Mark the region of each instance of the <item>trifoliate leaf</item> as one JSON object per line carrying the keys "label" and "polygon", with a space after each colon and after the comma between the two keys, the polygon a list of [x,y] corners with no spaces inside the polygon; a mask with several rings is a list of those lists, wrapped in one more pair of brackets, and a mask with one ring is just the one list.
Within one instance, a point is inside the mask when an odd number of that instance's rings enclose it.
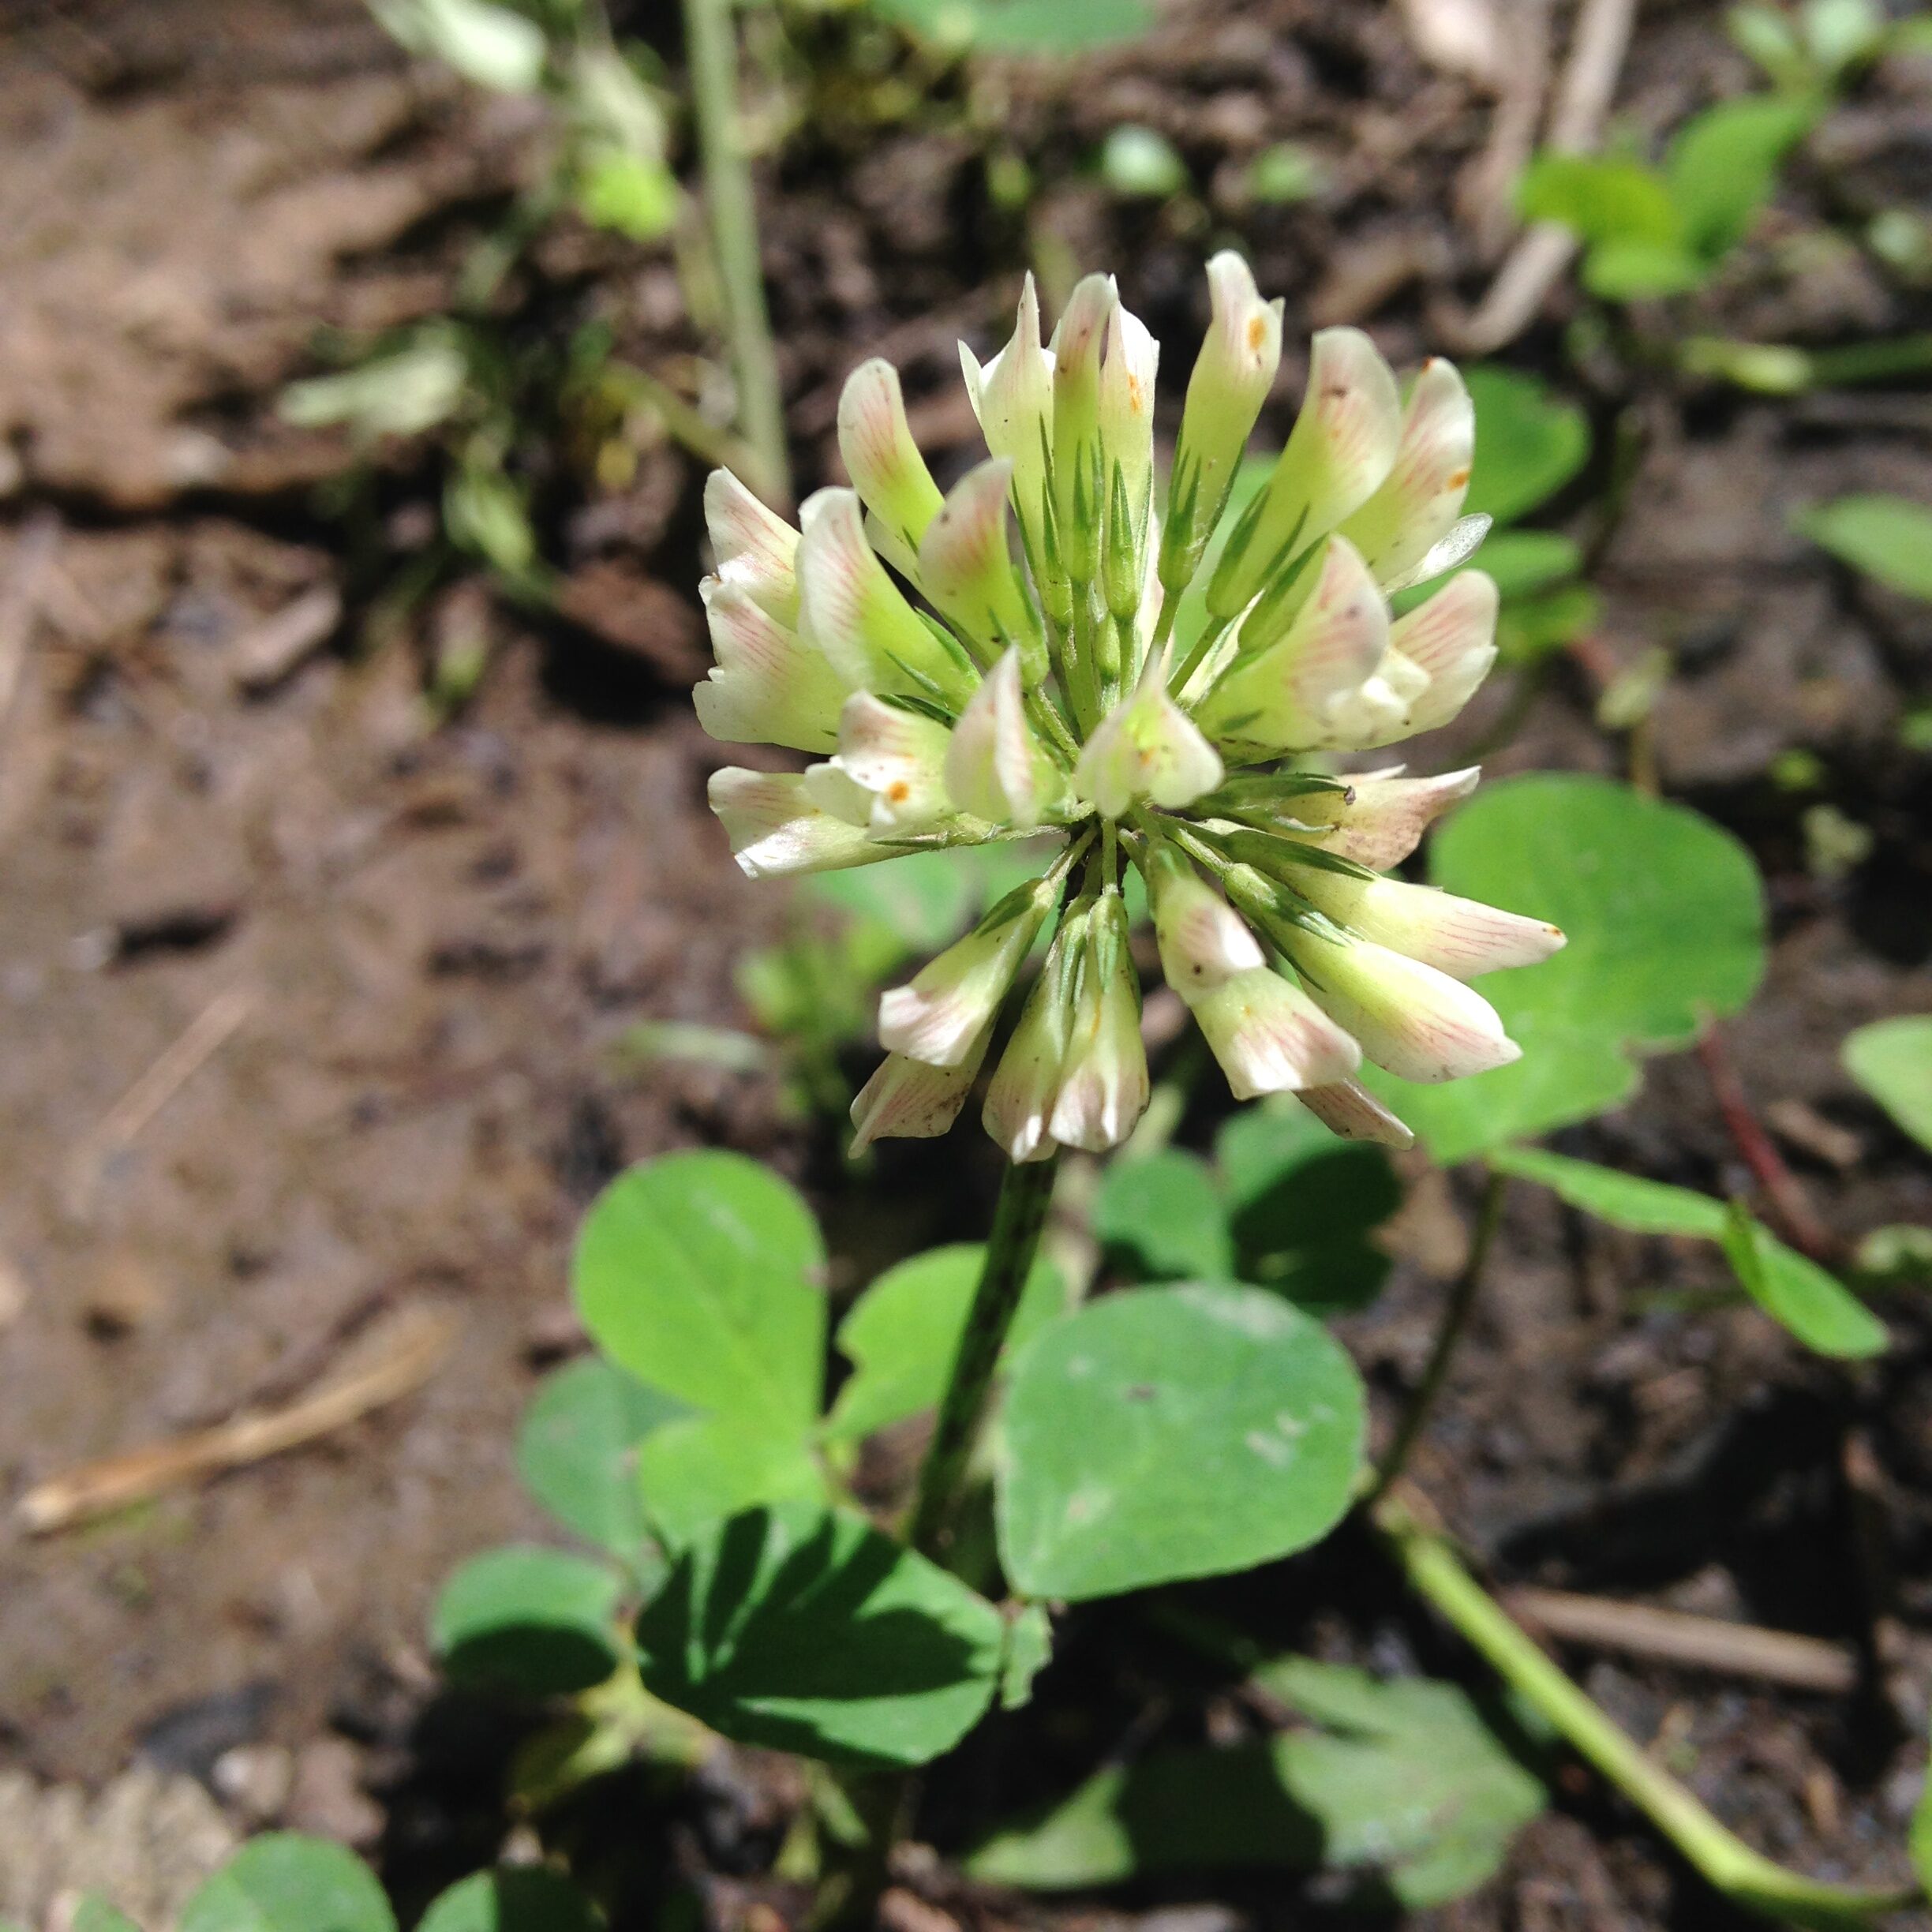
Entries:
{"label": "trifoliate leaf", "polygon": [[672,1154],[638,1166],[610,1184],[593,1204],[580,1234],[573,1265],[573,1290],[587,1329],[613,1361],[638,1380],[698,1410],[743,1417],[764,1431],[807,1430],[817,1418],[822,1386],[825,1300],[818,1281],[825,1261],[822,1237],[809,1210],[792,1187],[758,1163],[734,1153],[708,1151]]}
{"label": "trifoliate leaf", "polygon": [[1518,1063],[1440,1086],[1417,1086],[1376,1073],[1369,1083],[1425,1140],[1436,1159],[1449,1163],[1601,1112],[1629,1096],[1638,1081],[1633,1054],[1687,1043],[1704,1018],[1737,1012],[1754,990],[1765,964],[1763,890],[1751,856],[1735,837],[1684,807],[1648,797],[1607,779],[1548,773],[1503,781],[1481,792],[1437,833],[1431,860],[1432,882],[1447,889],[1559,924],[1568,936],[1567,949],[1540,964],[1487,976],[1479,983],[1524,1051]]}
{"label": "trifoliate leaf", "polygon": [[396,1920],[378,1881],[358,1858],[339,1844],[290,1833],[275,1833],[254,1838],[191,1896],[178,1920],[178,1932],[396,1932]]}
{"label": "trifoliate leaf", "polygon": [[996,1608],[949,1574],[848,1515],[786,1503],[751,1511],[710,1528],[679,1556],[668,1582],[640,1616],[636,1630],[643,1683],[654,1694],[736,1741],[832,1760],[910,1766],[948,1750],[987,1710],[1000,1679],[1005,1628]]}
{"label": "trifoliate leaf", "polygon": [[968,1859],[967,1870],[979,1880],[1046,1890],[1091,1887],[1155,1873],[1234,1867],[1347,1870],[1378,1873],[1402,1906],[1418,1911],[1462,1895],[1497,1869],[1515,1833],[1543,1809],[1543,1789],[1500,1745],[1459,1689],[1425,1680],[1381,1682],[1360,1672],[1292,1656],[1275,1660],[1256,1673],[1256,1684],[1312,1722],[1313,1728],[1230,1749],[1193,1747],[1155,1752],[1128,1766],[1108,1769],[1037,1818],[998,1833]]}
{"label": "trifoliate leaf", "polygon": [[640,1444],[636,1458],[636,1489],[652,1528],[670,1546],[687,1543],[708,1526],[761,1503],[785,1500],[826,1501],[826,1479],[803,1437],[766,1432],[740,1416],[690,1417],[665,1425]]}
{"label": "trifoliate leaf", "polygon": [[504,1687],[533,1697],[563,1694],[586,1689],[608,1678],[619,1661],[613,1618],[621,1587],[617,1574],[606,1564],[541,1546],[512,1545],[484,1552],[461,1565],[443,1584],[429,1620],[432,1646],[451,1679]]}
{"label": "trifoliate leaf", "polygon": [[1083,1599],[1251,1567],[1305,1546],[1327,1533],[1346,1509],[1360,1461],[1363,1418],[1361,1385],[1347,1356],[1318,1324],[1275,1294],[1245,1286],[1190,1284],[1113,1293],[1047,1326],[1017,1356],[1010,1376],[998,1457],[996,1514],[1001,1556],[1013,1586],[1031,1597]]}

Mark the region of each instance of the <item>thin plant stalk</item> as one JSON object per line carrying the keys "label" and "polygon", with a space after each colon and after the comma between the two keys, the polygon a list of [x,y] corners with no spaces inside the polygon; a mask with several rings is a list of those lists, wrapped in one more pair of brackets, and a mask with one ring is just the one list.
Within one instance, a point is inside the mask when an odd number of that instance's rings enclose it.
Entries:
{"label": "thin plant stalk", "polygon": [[1705,1880],[1733,1903],[1782,1923],[1843,1931],[1917,1902],[1916,1889],[1870,1889],[1822,1883],[1787,1870],[1746,1845],[1623,1732],[1551,1660],[1473,1577],[1446,1537],[1428,1527],[1399,1488],[1381,1498],[1371,1518],[1417,1591],[1592,1765],[1642,1812]]}
{"label": "thin plant stalk", "polygon": [[734,0],[684,0],[685,37],[704,188],[724,305],[725,331],[737,392],[740,428],[763,473],[758,480],[762,491],[781,509],[789,508],[792,496],[780,380],[761,262],[755,198],[743,140],[737,93],[738,51],[732,21]]}
{"label": "thin plant stalk", "polygon": [[1507,1177],[1493,1171],[1488,1178],[1466,1264],[1451,1290],[1420,1382],[1399,1421],[1394,1438],[1376,1473],[1365,1502],[1372,1509],[1402,1475],[1428,1423],[1477,1301],[1501,1217]]}
{"label": "thin plant stalk", "polygon": [[919,1476],[905,1538],[912,1548],[934,1559],[942,1559],[962,1495],[972,1453],[989,1406],[995,1370],[1038,1248],[1051,1198],[1058,1164],[1057,1154],[1041,1161],[1007,1166],[979,1279]]}

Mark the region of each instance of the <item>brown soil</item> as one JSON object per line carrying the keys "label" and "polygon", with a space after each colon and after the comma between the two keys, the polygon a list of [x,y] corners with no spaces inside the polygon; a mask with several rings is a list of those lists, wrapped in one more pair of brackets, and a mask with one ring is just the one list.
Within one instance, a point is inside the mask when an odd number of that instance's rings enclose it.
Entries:
{"label": "brown soil", "polygon": [[[612,1050],[646,1017],[739,1021],[731,970],[772,935],[781,895],[747,887],[702,803],[717,756],[681,701],[690,680],[698,471],[668,451],[556,533],[568,617],[534,624],[463,604],[431,614],[490,626],[499,646],[481,693],[440,725],[403,646],[358,656],[351,623],[264,688],[261,626],[345,577],[344,544],[306,487],[345,463],[334,438],[297,434],[272,410],[322,322],[365,331],[436,310],[455,263],[527,163],[528,118],[406,66],[350,0],[155,0],[22,9],[0,52],[0,480],[16,513],[0,549],[0,1462],[9,1490],[301,1387],[389,1311],[419,1303],[454,1311],[454,1354],[423,1391],[326,1443],[47,1542],[0,1530],[0,1761],[93,1787],[137,1754],[203,1776],[231,1747],[267,1743],[312,1773],[279,1815],[369,1836],[362,1784],[390,1775],[392,1873],[421,1872],[408,1834],[440,1833],[488,1851],[500,1738],[419,1724],[433,1677],[421,1632],[436,1582],[459,1556],[537,1524],[510,1476],[511,1428],[539,1368],[574,1339],[563,1265],[575,1216],[626,1162],[691,1143],[751,1148],[823,1181],[832,1170],[773,1087],[691,1070],[635,1075]],[[1843,1376],[1799,1357],[1760,1318],[1672,1303],[1715,1283],[1699,1258],[1616,1236],[1520,1190],[1496,1285],[1417,1476],[1477,1550],[1511,1579],[1559,1582],[1863,1641],[1894,1610],[1902,1713],[1583,1661],[1613,1712],[1697,1765],[1692,1781],[1773,1855],[1821,1872],[1894,1875],[1932,1679],[1928,1329],[1896,1307],[1900,1343],[1883,1366]],[[871,125],[862,92],[828,91],[772,185],[767,244],[793,430],[808,486],[829,471],[832,410],[844,370],[863,352],[904,366],[923,436],[964,455],[972,427],[957,395],[953,341],[999,332],[1027,241],[987,196],[972,127],[997,124],[1044,182],[1035,247],[1123,265],[1123,284],[1158,335],[1196,329],[1198,261],[1230,221],[1309,321],[1368,319],[1398,357],[1453,331],[1494,254],[1481,230],[1488,109],[1412,52],[1396,12],[1215,1],[1075,75],[1003,73],[963,113]],[[1932,620],[1924,608],[1850,585],[1788,531],[1794,505],[1856,487],[1932,496],[1924,400],[1831,396],[1788,407],[1658,392],[1632,410],[1644,455],[1602,564],[1608,662],[1672,642],[1680,673],[1651,749],[1663,784],[1745,836],[1771,880],[1778,936],[1769,987],[1730,1040],[1754,1102],[1849,1134],[1848,1160],[1786,1148],[1839,1236],[1932,1217],[1932,1176],[1838,1069],[1852,1025],[1932,1004],[1932,776],[1896,747],[1899,713],[1932,695]],[[1558,1807],[1482,1894],[1440,1916],[1458,1930],[1718,1926],[1708,1897],[1587,1780],[1559,1784]],[[934,1829],[1069,1782],[1139,1721],[1150,1673],[1126,1612],[1088,1625],[1043,1690],[1053,1738],[997,1724],[935,1795]],[[1286,1642],[1478,1679],[1349,1541],[1242,1598]],[[1470,1219],[1461,1184],[1420,1177],[1398,1231],[1402,1265],[1376,1311],[1349,1325],[1381,1396],[1414,1370]],[[1698,1185],[1746,1185],[1708,1087],[1688,1061],[1654,1069],[1640,1103],[1575,1138],[1576,1150]],[[1734,58],[1713,9],[1677,7],[1641,36],[1626,99],[1650,125],[1678,117]],[[565,242],[557,285],[615,319],[634,354],[687,353],[695,341],[662,262],[605,276],[598,250]],[[1200,200],[1156,218],[1111,200],[1075,164],[1110,125],[1159,127],[1204,185]],[[1911,299],[1846,270],[1806,283],[1803,306],[1744,290],[1727,324],[1765,336],[1908,325]],[[1611,766],[1573,666],[1550,680],[1492,769]],[[1822,759],[1826,792],[1877,844],[1845,878],[1806,868],[1800,812],[1764,775],[1780,751]],[[755,1764],[718,1775],[683,1869],[715,1874],[770,1829]],[[1875,178],[1923,163],[1923,81],[1882,78],[1846,167]],[[1268,142],[1305,141],[1330,167],[1315,203],[1242,205],[1241,163]],[[1199,1923],[1312,1923],[1285,1896],[1208,1884],[1171,1890]],[[140,1082],[209,1011],[238,1020],[126,1132]],[[1874,1599],[1844,1470],[1874,1463],[1889,1598]],[[1500,687],[1422,766],[1480,744],[1507,704]],[[385,480],[398,511],[427,501],[406,465]],[[908,1155],[887,1161],[889,1185],[943,1170]],[[971,1224],[955,1175],[934,1226]]]}

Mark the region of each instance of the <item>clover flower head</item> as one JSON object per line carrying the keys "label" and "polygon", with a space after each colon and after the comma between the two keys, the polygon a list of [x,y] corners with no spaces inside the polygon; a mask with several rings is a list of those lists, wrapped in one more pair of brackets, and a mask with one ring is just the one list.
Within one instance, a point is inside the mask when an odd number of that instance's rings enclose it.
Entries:
{"label": "clover flower head", "polygon": [[[912,439],[896,371],[875,359],[851,376],[837,416],[849,487],[815,492],[792,528],[722,470],[706,491],[717,569],[702,586],[717,662],[695,702],[714,738],[787,747],[817,758],[801,773],[720,769],[710,793],[743,871],[755,878],[872,863],[908,852],[1049,834],[1058,841],[1042,871],[880,1004],[884,1061],[854,1103],[856,1142],[945,1133],[968,1100],[1035,939],[1052,929],[1043,962],[993,1068],[983,1105],[987,1129],[1016,1162],[1118,1144],[1148,1103],[1139,983],[1121,886],[1129,867],[1145,878],[1163,975],[1196,1019],[1237,1099],[1291,1092],[1339,1134],[1406,1145],[1412,1136],[1356,1077],[1365,1058],[1410,1080],[1442,1081],[1508,1063],[1519,1051],[1470,978],[1544,957],[1563,942],[1556,927],[1387,876],[1477,774],[1410,778],[1398,766],[1340,779],[1297,763],[1311,755],[1370,752],[1454,718],[1495,662],[1496,586],[1465,562],[1488,521],[1460,516],[1473,447],[1472,404],[1455,368],[1431,359],[1403,390],[1365,334],[1333,328],[1315,335],[1304,405],[1266,481],[1230,519],[1237,473],[1281,359],[1282,304],[1263,302],[1241,258],[1224,252],[1208,264],[1212,320],[1193,372],[1163,487],[1153,411],[1159,346],[1104,276],[1081,282],[1049,342],[1029,277],[1011,340],[983,365],[962,345],[964,376],[990,455],[942,492]],[[1398,618],[1391,594],[1441,576],[1441,586]]]}

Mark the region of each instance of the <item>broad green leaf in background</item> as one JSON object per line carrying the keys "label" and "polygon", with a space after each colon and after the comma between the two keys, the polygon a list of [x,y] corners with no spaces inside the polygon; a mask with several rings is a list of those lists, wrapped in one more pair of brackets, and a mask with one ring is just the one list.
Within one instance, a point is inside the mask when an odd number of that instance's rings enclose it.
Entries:
{"label": "broad green leaf in background", "polygon": [[447,1889],[432,1903],[417,1925],[417,1932],[601,1932],[604,1917],[572,1881],[559,1873],[538,1866],[477,1872]]}
{"label": "broad green leaf in background", "polygon": [[[829,1436],[851,1442],[938,1405],[963,1331],[984,1256],[982,1246],[969,1244],[942,1247],[911,1258],[886,1271],[861,1294],[843,1320],[837,1335],[840,1349],[855,1366],[842,1386],[826,1426]],[[1015,1348],[1067,1305],[1065,1279],[1050,1262],[1040,1258],[1031,1269],[1009,1335],[1009,1349]]]}
{"label": "broad green leaf in background", "polygon": [[1858,1084],[1889,1114],[1900,1129],[1932,1152],[1932,1015],[1913,1015],[1881,1020],[1856,1029],[1844,1042],[1840,1054],[1844,1067]]}
{"label": "broad green leaf in background", "polygon": [[1113,1264],[1140,1280],[1229,1278],[1235,1270],[1233,1244],[1219,1185],[1210,1166],[1196,1155],[1170,1147],[1145,1156],[1117,1158],[1103,1170],[1092,1215],[1092,1230]]}
{"label": "broad green leaf in background", "polygon": [[622,1584],[615,1571],[602,1563],[537,1545],[510,1545],[483,1552],[464,1563],[444,1581],[431,1612],[432,1644],[452,1680],[496,1685],[532,1696],[563,1694],[586,1689],[607,1679],[619,1663],[614,1618]]}
{"label": "broad green leaf in background", "polygon": [[998,1451],[996,1512],[1001,1557],[1014,1588],[1031,1597],[1089,1599],[1176,1579],[1249,1568],[1316,1541],[1346,1510],[1360,1460],[1363,1422],[1362,1388],[1349,1357],[1315,1321],[1266,1290],[1215,1283],[1118,1291],[1046,1326],[1014,1358]]}
{"label": "broad green leaf in background", "polygon": [[1795,517],[1796,527],[1840,561],[1903,595],[1932,601],[1932,507],[1900,496],[1880,493],[1848,495],[1807,509]]}
{"label": "broad green leaf in background", "polygon": [[1673,1235],[1721,1241],[1730,1219],[1725,1204],[1702,1193],[1535,1148],[1498,1148],[1487,1158],[1493,1170],[1546,1185],[1566,1202],[1624,1230],[1644,1234]]}
{"label": "broad green leaf in background", "polygon": [[[70,1921],[69,1932],[141,1932],[139,1926],[103,1896],[91,1893],[82,1898]],[[14,1922],[0,1922],[0,1932]]]}
{"label": "broad green leaf in background", "polygon": [[638,1499],[635,1458],[636,1446],[657,1428],[686,1413],[683,1404],[640,1383],[610,1362],[588,1357],[556,1368],[540,1386],[524,1414],[515,1447],[518,1472],[532,1496],[567,1528],[621,1559],[635,1563],[644,1545],[647,1532]]}
{"label": "broad green leaf in background", "polygon": [[1133,39],[1152,26],[1155,16],[1149,0],[871,0],[875,12],[915,34],[949,47],[1041,56],[1073,53]]}
{"label": "broad green leaf in background", "polygon": [[1683,238],[1679,219],[1666,184],[1653,170],[1627,156],[1593,157],[1545,152],[1533,157],[1518,183],[1518,209],[1527,220],[1556,222],[1570,229],[1592,248],[1606,243],[1646,245],[1661,249],[1680,246]]}
{"label": "broad green leaf in background", "polygon": [[1290,1656],[1262,1666],[1255,1683],[1317,1727],[1230,1749],[1189,1747],[1155,1751],[1129,1766],[1107,1769],[1035,1819],[998,1834],[967,1861],[977,1879],[1044,1890],[1092,1887],[1154,1873],[1239,1867],[1308,1869],[1324,1866],[1376,1874],[1396,1901],[1413,1911],[1444,1903],[1470,1890],[1497,1869],[1515,1833],[1544,1808],[1541,1786],[1503,1750],[1459,1689],[1428,1680],[1379,1681],[1361,1672]]}
{"label": "broad green leaf in background", "polygon": [[717,1526],[680,1556],[667,1585],[640,1615],[636,1629],[643,1683],[652,1693],[736,1741],[830,1759],[904,1766],[924,1762],[949,1749],[984,1713],[999,1683],[1005,1631],[998,1612],[960,1581],[848,1515],[788,1503],[754,1511]]}
{"label": "broad green leaf in background", "polygon": [[1664,163],[1664,180],[1690,252],[1713,261],[1741,240],[1773,190],[1779,167],[1789,149],[1811,130],[1822,109],[1823,101],[1810,95],[1754,95],[1721,102],[1693,117],[1675,136]]}
{"label": "broad green leaf in background", "polygon": [[1889,1341],[1885,1327],[1851,1292],[1821,1267],[1778,1241],[1740,1207],[1733,1206],[1723,1239],[1724,1249],[1741,1284],[1759,1305],[1801,1341],[1819,1354],[1840,1357],[1863,1357],[1883,1351]]}
{"label": "broad green leaf in background", "polygon": [[1573,540],[1557,532],[1537,530],[1502,530],[1488,537],[1480,552],[1481,567],[1492,577],[1503,599],[1523,597],[1577,577],[1582,567],[1582,552]]}
{"label": "broad green leaf in background", "polygon": [[1702,1238],[1720,1244],[1743,1288],[1769,1313],[1807,1345],[1827,1355],[1857,1356],[1876,1353],[1885,1346],[1885,1331],[1854,1295],[1830,1274],[1785,1245],[1737,1204],[1730,1205],[1701,1193],[1533,1148],[1498,1149],[1488,1157],[1493,1170],[1544,1184],[1570,1204],[1634,1233]]}
{"label": "broad green leaf in background", "polygon": [[1593,245],[1585,259],[1581,279],[1591,292],[1613,302],[1658,299],[1694,291],[1707,279],[1709,264],[1676,242],[1658,242],[1640,238],[1612,238]]}
{"label": "broad green leaf in background", "polygon": [[378,1881],[358,1858],[339,1844],[290,1833],[275,1833],[254,1838],[193,1893],[182,1911],[176,1932],[396,1932],[396,1920]]}
{"label": "broad green leaf in background", "polygon": [[1401,1191],[1386,1152],[1377,1146],[1341,1140],[1297,1103],[1263,1103],[1233,1114],[1216,1137],[1216,1155],[1227,1200],[1240,1279],[1268,1287],[1317,1316],[1358,1310],[1374,1298],[1390,1270],[1389,1258],[1371,1242],[1372,1231],[1400,1206]]}
{"label": "broad green leaf in background", "polygon": [[742,1417],[766,1432],[806,1431],[817,1418],[822,1389],[825,1299],[818,1282],[825,1260],[822,1238],[807,1207],[790,1185],[756,1162],[733,1152],[679,1152],[638,1165],[612,1182],[594,1202],[581,1231],[572,1267],[574,1293],[586,1327],[608,1356],[638,1380],[698,1409]]}
{"label": "broad green leaf in background", "polygon": [[[1465,373],[1475,413],[1476,433],[1470,483],[1464,507],[1466,514],[1488,514],[1500,525],[1507,525],[1540,505],[1577,474],[1589,456],[1590,436],[1586,416],[1575,405],[1557,397],[1539,379],[1499,365],[1479,364]],[[1485,569],[1499,539],[1492,537],[1481,554]]]}
{"label": "broad green leaf in background", "polygon": [[684,1418],[664,1425],[640,1444],[637,1456],[637,1491],[652,1526],[669,1545],[682,1545],[701,1533],[709,1526],[760,1503],[797,1500],[823,1503],[826,1498],[825,1478],[803,1436],[767,1433],[739,1416],[712,1416]]}
{"label": "broad green leaf in background", "polygon": [[1751,856],[1734,837],[1687,808],[1597,777],[1552,773],[1507,780],[1481,792],[1435,835],[1431,880],[1444,889],[1561,925],[1569,938],[1566,949],[1537,965],[1486,976],[1479,983],[1524,1051],[1516,1064],[1445,1085],[1423,1087],[1376,1074],[1371,1084],[1447,1163],[1604,1111],[1629,1095],[1639,1078],[1631,1054],[1688,1043],[1704,1016],[1733,1013],[1748,1001],[1764,969],[1762,888]]}
{"label": "broad green leaf in background", "polygon": [[1147,198],[1164,200],[1185,191],[1191,185],[1185,164],[1167,138],[1154,128],[1129,123],[1110,129],[1098,157],[1101,178],[1113,193],[1125,198]]}

